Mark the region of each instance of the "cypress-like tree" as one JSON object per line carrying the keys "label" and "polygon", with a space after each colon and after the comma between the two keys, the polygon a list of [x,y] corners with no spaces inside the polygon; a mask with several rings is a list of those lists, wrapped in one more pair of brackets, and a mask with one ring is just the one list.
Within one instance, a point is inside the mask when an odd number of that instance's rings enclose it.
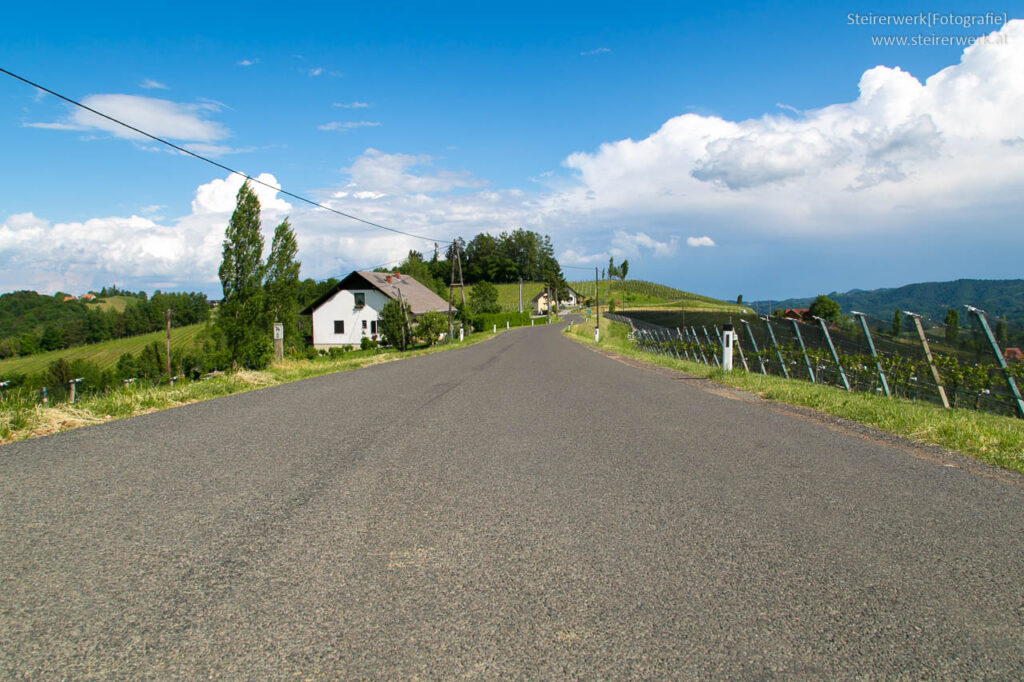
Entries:
{"label": "cypress-like tree", "polygon": [[237,194],[236,207],[227,226],[219,275],[224,290],[217,323],[224,333],[233,365],[239,364],[251,368],[261,368],[268,364],[272,353],[269,330],[264,329],[263,280],[264,267],[262,262],[263,238],[261,232],[259,200],[246,181]]}
{"label": "cypress-like tree", "polygon": [[892,323],[892,334],[894,337],[898,337],[900,333],[901,329],[901,319],[900,310],[895,310]]}
{"label": "cypress-like tree", "polygon": [[298,248],[294,232],[286,218],[275,230],[270,253],[267,260],[265,285],[267,318],[271,322],[281,322],[284,326],[284,336],[285,346],[299,346],[298,327],[300,272],[300,262],[296,260]]}
{"label": "cypress-like tree", "polygon": [[951,345],[956,345],[958,340],[959,332],[959,315],[957,310],[950,308],[947,312],[945,319],[945,337],[947,342]]}

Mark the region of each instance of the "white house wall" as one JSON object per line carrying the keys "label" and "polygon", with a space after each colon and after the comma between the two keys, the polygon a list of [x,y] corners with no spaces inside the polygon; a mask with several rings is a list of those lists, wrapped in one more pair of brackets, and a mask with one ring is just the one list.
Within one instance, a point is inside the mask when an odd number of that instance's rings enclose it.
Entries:
{"label": "white house wall", "polygon": [[[380,310],[390,299],[379,291],[372,289],[341,290],[315,310],[312,315],[313,339],[314,346],[318,348],[327,348],[348,345],[359,345],[363,336],[362,321],[368,322],[365,336],[372,338],[370,322],[378,320]],[[341,334],[334,334],[334,320],[344,320],[345,333]],[[365,306],[360,309],[355,307],[355,293],[365,294]],[[378,328],[378,340],[381,332]]]}

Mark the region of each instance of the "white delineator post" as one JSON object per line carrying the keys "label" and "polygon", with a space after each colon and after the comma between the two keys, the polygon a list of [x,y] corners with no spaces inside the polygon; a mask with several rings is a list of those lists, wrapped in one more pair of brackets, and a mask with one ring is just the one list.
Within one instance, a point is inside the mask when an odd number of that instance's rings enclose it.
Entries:
{"label": "white delineator post", "polygon": [[595,325],[595,343],[599,343],[599,327]]}
{"label": "white delineator post", "polygon": [[721,347],[722,351],[721,366],[724,371],[732,371],[733,367],[733,347],[735,343],[736,335],[731,324],[723,324],[722,343]]}
{"label": "white delineator post", "polygon": [[460,326],[459,331],[459,340],[461,343],[464,339],[464,327]]}

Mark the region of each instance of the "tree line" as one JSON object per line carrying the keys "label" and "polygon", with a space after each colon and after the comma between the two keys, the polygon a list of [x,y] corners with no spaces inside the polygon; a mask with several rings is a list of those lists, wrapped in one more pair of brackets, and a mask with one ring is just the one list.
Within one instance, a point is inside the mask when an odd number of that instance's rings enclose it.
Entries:
{"label": "tree line", "polygon": [[[171,309],[172,326],[183,326],[206,321],[210,315],[210,304],[205,295],[200,293],[164,293],[158,290],[149,298],[142,292],[133,295],[123,311],[77,300],[64,302],[63,295],[45,296],[32,291],[19,291],[0,296],[0,358],[22,356],[92,343],[133,336],[163,329],[165,325],[165,311]],[[111,295],[105,287],[99,296],[130,295],[122,291]]]}

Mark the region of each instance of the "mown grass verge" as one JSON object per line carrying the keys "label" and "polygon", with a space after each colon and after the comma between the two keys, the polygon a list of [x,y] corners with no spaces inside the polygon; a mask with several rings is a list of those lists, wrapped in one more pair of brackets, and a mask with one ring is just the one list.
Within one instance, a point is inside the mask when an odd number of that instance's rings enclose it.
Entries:
{"label": "mown grass verge", "polygon": [[353,351],[338,358],[286,359],[263,371],[241,371],[223,374],[196,382],[179,382],[174,386],[130,386],[113,389],[105,393],[84,398],[73,405],[61,404],[44,407],[35,403],[33,396],[16,389],[0,393],[0,444],[42,436],[66,430],[110,421],[323,375],[362,368],[370,365],[467,347],[493,337],[494,333],[482,332],[471,335],[465,341],[406,351]]}
{"label": "mown grass verge", "polygon": [[[965,409],[945,409],[929,404],[865,393],[848,392],[839,388],[738,370],[730,373],[700,364],[635,350],[627,338],[628,330],[623,324],[611,323],[602,317],[600,347],[655,365],[671,368],[750,392],[762,398],[788,404],[806,407],[880,429],[922,444],[935,445],[966,454],[993,465],[1024,473],[1024,420],[987,414]],[[594,346],[594,323],[592,319],[582,324],[573,325],[565,332],[579,342]]]}

